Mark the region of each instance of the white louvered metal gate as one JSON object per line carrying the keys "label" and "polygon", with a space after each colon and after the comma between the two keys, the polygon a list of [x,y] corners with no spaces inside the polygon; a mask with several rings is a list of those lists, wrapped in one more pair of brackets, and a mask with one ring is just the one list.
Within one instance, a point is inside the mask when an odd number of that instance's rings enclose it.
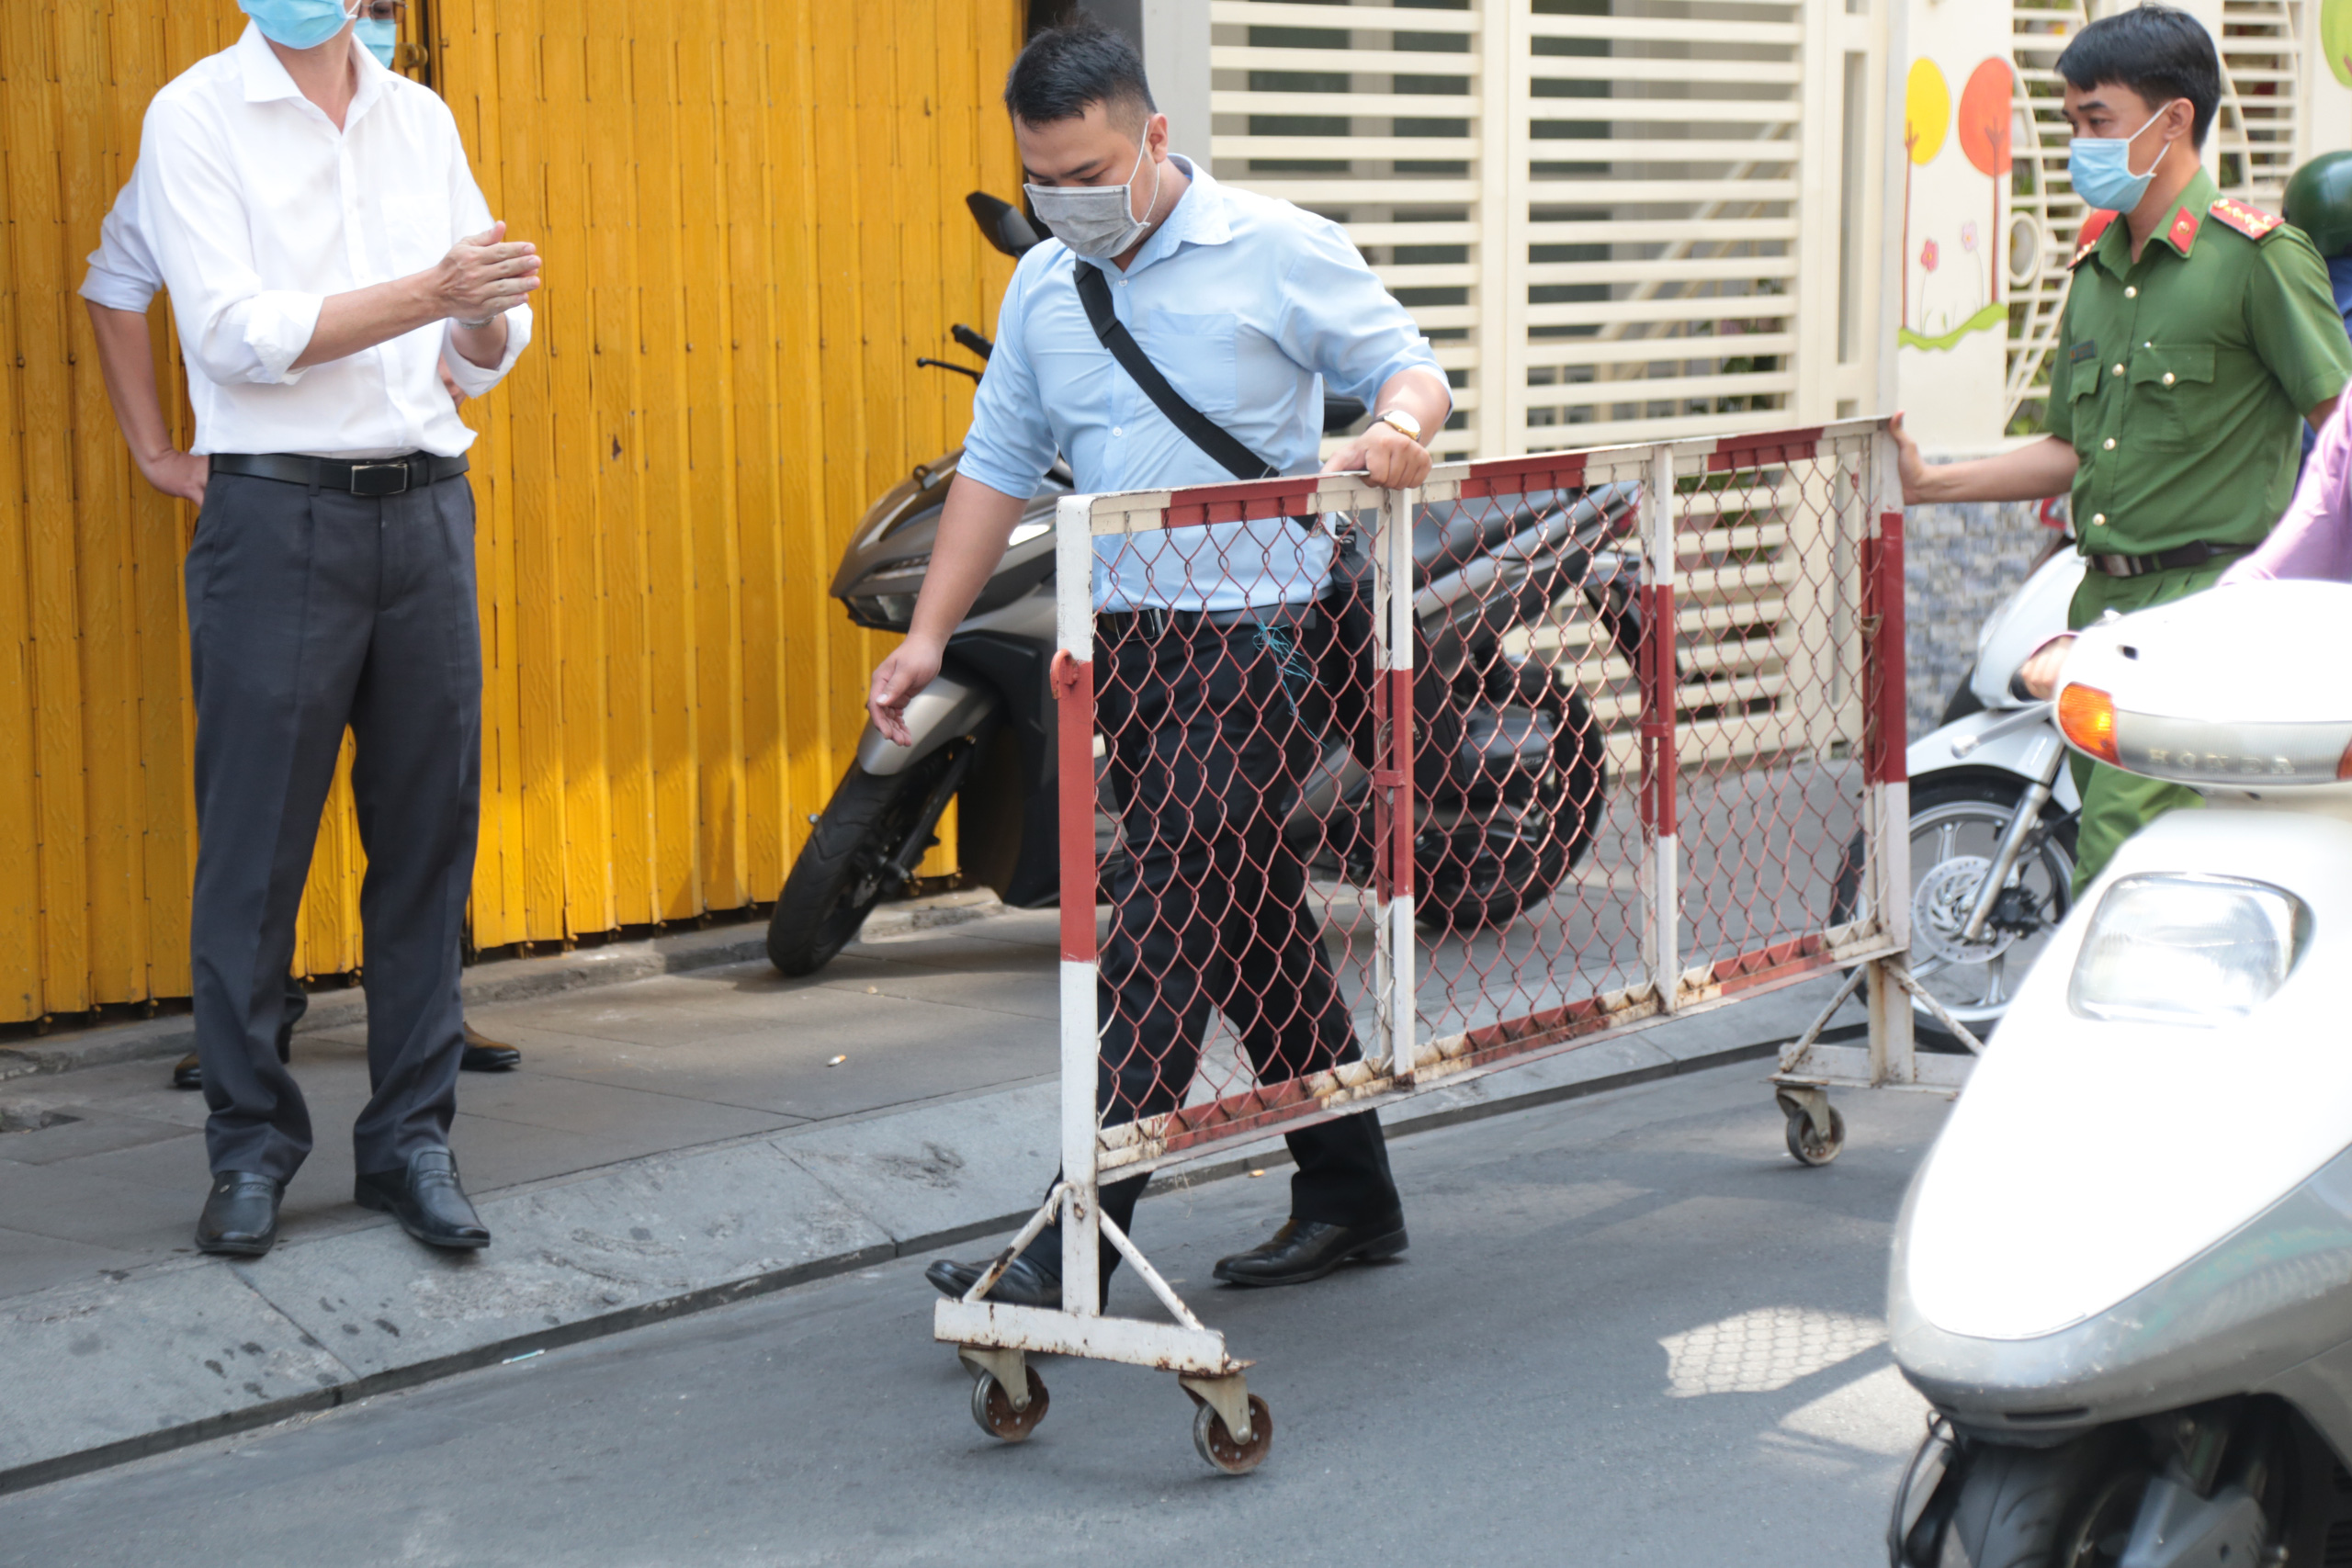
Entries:
{"label": "white louvered metal gate", "polygon": [[1293,200],[1340,221],[1429,334],[1455,388],[1457,415],[1437,449],[1442,458],[1476,457],[1823,421],[1873,409],[1878,400],[1877,244],[1886,0],[1423,0],[1414,3],[1213,0],[1214,170],[1220,179]]}
{"label": "white louvered metal gate", "polygon": [[[1428,334],[1455,389],[1456,414],[1434,450],[1448,461],[1806,424],[1880,411],[1878,314],[1887,0],[1212,0],[1214,171],[1220,179],[1291,200],[1340,221]],[[1773,560],[1762,555],[1695,584],[1676,613],[1693,652],[1681,674],[1686,712],[1737,718],[1742,746],[1785,745],[1786,699],[1774,637],[1788,609]],[[1622,764],[1636,744],[1631,668],[1611,654],[1589,607],[1571,597],[1549,624],[1513,633],[1510,652],[1532,656],[1584,689]]]}

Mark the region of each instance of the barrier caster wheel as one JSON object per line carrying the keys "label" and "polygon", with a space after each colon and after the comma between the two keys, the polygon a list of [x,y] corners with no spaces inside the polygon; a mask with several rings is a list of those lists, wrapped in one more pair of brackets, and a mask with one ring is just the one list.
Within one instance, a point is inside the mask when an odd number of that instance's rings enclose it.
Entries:
{"label": "barrier caster wheel", "polygon": [[1786,1123],[1786,1145],[1792,1156],[1803,1165],[1822,1166],[1833,1161],[1842,1150],[1846,1129],[1841,1113],[1833,1106],[1828,1109],[1829,1134],[1826,1140],[1818,1134],[1809,1112],[1800,1106],[1789,1115]]}
{"label": "barrier caster wheel", "polygon": [[1025,1368],[1028,1401],[1025,1409],[1015,1410],[1008,1392],[993,1374],[983,1371],[975,1379],[971,1404],[974,1419],[985,1432],[1009,1444],[1027,1440],[1047,1412],[1049,1402],[1046,1389],[1034,1367]]}
{"label": "barrier caster wheel", "polygon": [[1199,1402],[1193,1426],[1193,1439],[1199,1455],[1215,1469],[1228,1474],[1244,1474],[1259,1467],[1271,1449],[1272,1428],[1269,1408],[1263,1399],[1254,1393],[1248,1396],[1251,1438],[1245,1444],[1235,1439],[1222,1416],[1204,1401]]}

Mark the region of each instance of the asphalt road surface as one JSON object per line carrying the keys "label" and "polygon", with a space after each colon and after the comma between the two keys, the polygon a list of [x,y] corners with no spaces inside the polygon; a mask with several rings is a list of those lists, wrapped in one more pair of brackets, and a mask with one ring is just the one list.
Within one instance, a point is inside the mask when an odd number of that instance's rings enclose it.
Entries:
{"label": "asphalt road surface", "polygon": [[[35,1565],[545,1565],[582,1568],[815,1564],[1651,1564],[1662,1567],[1880,1564],[1890,1491],[1925,1411],[1888,1362],[1881,1318],[1887,1237],[1904,1187],[1946,1111],[1933,1096],[1842,1094],[1849,1145],[1834,1167],[1805,1170],[1789,1160],[1759,1065],[1747,1065],[1419,1134],[1394,1147],[1414,1244],[1406,1259],[1297,1289],[1248,1294],[1210,1286],[1214,1258],[1261,1238],[1284,1210],[1283,1171],[1228,1179],[1148,1201],[1138,1216],[1139,1243],[1252,1370],[1277,1427],[1272,1456],[1253,1476],[1220,1477],[1193,1452],[1190,1404],[1166,1373],[1042,1359],[1052,1411],[1029,1444],[999,1446],[971,1422],[968,1377],[929,1334],[931,1299],[916,1258],[0,1499],[0,1563]],[[1146,1291],[1122,1273],[1112,1310],[1155,1314]]]}

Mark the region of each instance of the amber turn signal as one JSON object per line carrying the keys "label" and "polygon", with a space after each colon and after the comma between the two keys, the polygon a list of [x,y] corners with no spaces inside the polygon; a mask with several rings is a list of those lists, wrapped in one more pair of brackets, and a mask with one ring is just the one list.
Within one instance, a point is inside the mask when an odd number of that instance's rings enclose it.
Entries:
{"label": "amber turn signal", "polygon": [[2119,764],[2114,704],[2109,693],[2074,683],[2062,690],[2057,702],[2058,724],[2070,744],[2110,764]]}
{"label": "amber turn signal", "polygon": [[2339,781],[2352,781],[2352,744],[2348,744],[2340,760],[2335,775]]}

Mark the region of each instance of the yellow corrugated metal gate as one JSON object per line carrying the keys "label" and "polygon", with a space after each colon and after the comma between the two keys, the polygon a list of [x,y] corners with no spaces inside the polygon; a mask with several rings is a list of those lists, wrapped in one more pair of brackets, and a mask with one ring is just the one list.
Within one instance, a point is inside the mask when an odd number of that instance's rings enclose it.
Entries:
{"label": "yellow corrugated metal gate", "polygon": [[[483,824],[471,919],[477,946],[547,941],[694,917],[770,898],[846,759],[878,639],[851,627],[825,592],[844,537],[869,497],[961,437],[971,384],[911,364],[960,320],[988,328],[1011,265],[983,247],[959,200],[973,187],[1011,195],[1018,172],[995,95],[1020,37],[1019,0],[431,0],[425,42],[492,209],[547,254],[536,343],[505,384],[466,413],[482,436],[472,454],[486,670]],[[10,0],[0,6],[0,175],[8,231],[0,273],[0,1023],[187,992],[187,897],[195,847],[180,562],[194,511],[146,490],[115,432],[76,288],[103,214],[132,166],[144,105],[164,81],[235,38],[243,21],[229,1]],[[306,897],[298,968],[322,974],[357,968],[359,845],[339,783]],[[177,383],[176,347],[161,301],[153,318],[167,388]]]}

